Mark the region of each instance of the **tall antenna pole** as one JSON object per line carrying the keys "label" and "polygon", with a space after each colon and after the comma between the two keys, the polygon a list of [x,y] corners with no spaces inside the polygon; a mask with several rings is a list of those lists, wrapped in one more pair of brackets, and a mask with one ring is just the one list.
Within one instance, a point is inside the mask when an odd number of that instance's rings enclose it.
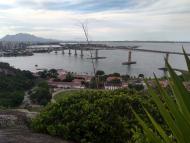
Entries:
{"label": "tall antenna pole", "polygon": [[[82,25],[83,32],[84,32],[88,47],[90,46],[89,37],[88,33],[88,29],[87,24],[86,26],[83,22],[81,25]],[[98,89],[98,84],[96,76],[96,70],[93,58],[93,55],[91,50],[89,47],[91,61],[93,66],[93,71],[95,79],[96,86]]]}

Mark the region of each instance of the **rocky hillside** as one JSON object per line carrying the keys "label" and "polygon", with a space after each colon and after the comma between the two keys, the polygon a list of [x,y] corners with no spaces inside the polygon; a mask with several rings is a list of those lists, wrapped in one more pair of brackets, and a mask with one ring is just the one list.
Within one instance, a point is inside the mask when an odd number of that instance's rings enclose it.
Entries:
{"label": "rocky hillside", "polygon": [[34,117],[35,117],[36,113],[32,112],[28,112],[27,110],[20,110],[22,111],[16,110],[0,110],[0,143],[72,143],[70,142],[64,141],[60,139],[47,135],[35,133],[31,131],[28,127],[29,124],[31,119]]}

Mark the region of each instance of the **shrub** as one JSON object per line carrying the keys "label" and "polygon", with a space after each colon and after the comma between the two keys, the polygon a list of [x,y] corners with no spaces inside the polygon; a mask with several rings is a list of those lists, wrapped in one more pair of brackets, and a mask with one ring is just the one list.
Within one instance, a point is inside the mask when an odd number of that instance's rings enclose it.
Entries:
{"label": "shrub", "polygon": [[105,72],[101,70],[97,70],[99,71],[96,71],[96,76],[101,76],[105,75]]}
{"label": "shrub", "polygon": [[121,76],[120,73],[112,73],[114,74],[110,74],[109,76],[120,77]]}
{"label": "shrub", "polygon": [[30,97],[34,104],[35,103],[41,105],[45,105],[51,100],[51,96],[49,87],[47,83],[48,82],[43,82],[39,83],[38,87],[34,89],[34,90],[30,96]]}
{"label": "shrub", "polygon": [[74,79],[74,74],[70,72],[68,72],[64,81],[65,82],[72,82]]}
{"label": "shrub", "polygon": [[37,73],[39,74],[41,78],[45,79],[48,78],[57,78],[58,77],[58,73],[56,69],[52,69],[48,70],[44,70]]}
{"label": "shrub", "polygon": [[129,91],[121,90],[112,92],[110,91],[85,90],[77,92],[73,92],[73,94],[65,95],[61,100],[56,103],[48,105],[33,121],[32,125],[35,130],[39,132],[46,133],[52,135],[61,137],[65,139],[72,140],[77,142],[86,143],[124,143],[131,139],[132,135],[132,128],[137,125],[137,123],[130,109],[130,106],[137,110],[139,114],[144,115],[143,111],[142,113],[140,102],[146,107],[149,107],[151,113],[154,113],[157,118],[160,118],[156,111],[153,105],[148,103],[148,97],[136,94],[134,91]]}
{"label": "shrub", "polygon": [[144,85],[142,84],[130,84],[127,86],[131,89],[134,89],[138,91],[140,91],[144,90]]}
{"label": "shrub", "polygon": [[0,93],[0,105],[4,107],[15,107],[21,104],[24,98],[24,92],[20,91],[17,91],[13,92],[6,92]]}

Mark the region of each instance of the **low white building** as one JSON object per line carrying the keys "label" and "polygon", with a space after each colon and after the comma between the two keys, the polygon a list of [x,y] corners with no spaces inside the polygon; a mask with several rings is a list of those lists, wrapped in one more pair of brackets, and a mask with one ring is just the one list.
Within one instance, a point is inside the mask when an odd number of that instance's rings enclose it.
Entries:
{"label": "low white building", "polygon": [[104,89],[109,90],[114,90],[122,88],[122,82],[121,77],[108,77],[105,84],[104,85]]}

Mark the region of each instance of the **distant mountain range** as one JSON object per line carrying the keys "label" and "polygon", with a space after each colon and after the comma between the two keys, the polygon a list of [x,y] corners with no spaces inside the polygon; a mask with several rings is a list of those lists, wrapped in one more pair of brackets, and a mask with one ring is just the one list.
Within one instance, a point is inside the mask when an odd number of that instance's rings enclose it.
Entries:
{"label": "distant mountain range", "polygon": [[[25,33],[17,33],[19,34],[12,35],[8,35],[4,36],[1,40],[0,38],[0,41],[15,42],[26,42],[39,43],[43,43],[58,42],[64,42],[60,40],[50,39],[48,39],[44,38],[29,34]],[[136,40],[131,41],[127,40],[123,40],[125,41],[100,41],[103,42],[132,42],[139,43],[137,42],[156,43],[190,43],[190,41],[144,41],[138,40],[140,41]],[[66,41],[69,42],[80,42],[78,41],[74,41],[70,40],[72,41]],[[92,41],[95,42],[101,42],[99,41]],[[82,40],[81,42],[83,42]]]}
{"label": "distant mountain range", "polygon": [[58,42],[58,40],[49,39],[41,38],[43,37],[38,37],[34,35],[23,33],[17,33],[19,34],[11,35],[7,35],[1,39],[0,40],[2,41],[17,42],[41,42],[39,43],[48,42]]}

